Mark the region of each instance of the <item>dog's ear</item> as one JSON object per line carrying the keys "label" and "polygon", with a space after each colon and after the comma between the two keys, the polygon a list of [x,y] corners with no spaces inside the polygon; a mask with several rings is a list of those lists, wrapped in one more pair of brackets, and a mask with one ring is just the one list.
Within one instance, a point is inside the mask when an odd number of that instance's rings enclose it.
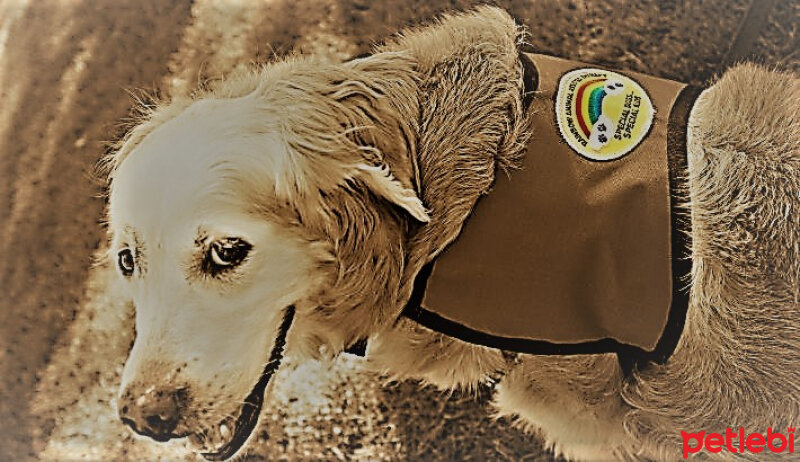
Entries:
{"label": "dog's ear", "polygon": [[350,61],[344,65],[352,78],[334,83],[337,90],[333,93],[344,109],[345,125],[352,129],[351,139],[357,146],[364,160],[356,166],[356,178],[374,193],[407,211],[410,215],[421,222],[427,222],[431,219],[419,196],[419,174],[417,166],[415,139],[417,130],[418,108],[417,95],[418,89],[417,78],[413,71],[413,63],[402,53],[383,52]]}
{"label": "dog's ear", "polygon": [[418,100],[419,80],[415,70],[415,62],[404,52],[382,52],[343,63],[318,62],[311,60],[290,61],[274,71],[280,78],[273,78],[275,83],[265,86],[264,94],[269,98],[271,110],[276,112],[283,141],[287,142],[289,155],[276,170],[282,172],[275,180],[276,193],[287,198],[295,193],[308,194],[315,190],[323,192],[342,187],[363,187],[405,210],[418,221],[429,222],[429,216],[421,200],[416,148],[420,108]]}

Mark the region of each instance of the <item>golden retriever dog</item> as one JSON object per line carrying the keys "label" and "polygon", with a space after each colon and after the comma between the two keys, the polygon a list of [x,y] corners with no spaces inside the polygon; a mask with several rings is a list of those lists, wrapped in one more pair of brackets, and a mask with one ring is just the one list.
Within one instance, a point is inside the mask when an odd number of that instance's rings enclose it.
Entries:
{"label": "golden retriever dog", "polygon": [[[519,47],[525,33],[506,12],[485,6],[468,13],[446,16],[429,26],[405,31],[366,57],[336,64],[309,57],[295,57],[207,84],[190,98],[156,103],[119,144],[110,158],[110,256],[135,306],[136,338],[124,369],[117,407],[120,418],[138,433],[159,441],[187,436],[209,461],[230,458],[245,444],[258,419],[264,395],[285,351],[295,356],[334,357],[360,339],[368,339],[367,358],[376,368],[397,379],[416,378],[448,389],[495,381],[497,411],[540,433],[556,453],[575,460],[643,459],[673,460],[682,458],[682,432],[722,432],[729,428],[765,433],[800,423],[800,155],[800,84],[795,76],[746,64],[730,69],[703,92],[692,109],[688,127],[688,206],[692,223],[690,306],[678,346],[665,364],[649,364],[625,374],[614,354],[543,355],[513,354],[447,337],[400,315],[412,295],[416,275],[458,236],[476,201],[489,191],[496,176],[518,164],[530,136]],[[729,451],[705,456],[756,458],[768,456],[792,458],[792,454],[736,454]]]}

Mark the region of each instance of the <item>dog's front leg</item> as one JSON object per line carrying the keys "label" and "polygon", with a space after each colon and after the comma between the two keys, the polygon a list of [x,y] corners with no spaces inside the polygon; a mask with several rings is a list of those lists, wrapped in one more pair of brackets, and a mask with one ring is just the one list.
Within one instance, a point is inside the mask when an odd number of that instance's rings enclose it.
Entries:
{"label": "dog's front leg", "polygon": [[620,395],[622,375],[617,359],[612,353],[603,355],[545,356],[526,355],[507,375],[498,388],[495,403],[501,415],[518,419],[521,425],[539,430],[545,439],[547,447],[570,459],[607,461],[622,457],[624,447],[629,446],[629,438],[623,428],[623,418],[627,409]]}
{"label": "dog's front leg", "polygon": [[611,355],[559,356],[520,356],[521,360],[509,367],[501,351],[471,344],[434,332],[402,317],[394,328],[370,338],[367,357],[374,367],[394,379],[418,379],[444,389],[464,388],[468,389],[498,373],[506,374],[498,386],[495,402],[499,415],[517,419],[524,428],[540,430],[548,445],[561,455],[581,460],[612,460],[625,452],[622,448],[632,446],[623,428],[623,418],[627,409],[620,397],[622,375],[616,357]]}
{"label": "dog's front leg", "polygon": [[427,329],[408,319],[400,318],[393,328],[370,337],[366,356],[374,368],[394,379],[417,379],[444,389],[471,389],[479,383],[485,381],[498,372],[505,372],[506,362],[501,351],[465,342]]}

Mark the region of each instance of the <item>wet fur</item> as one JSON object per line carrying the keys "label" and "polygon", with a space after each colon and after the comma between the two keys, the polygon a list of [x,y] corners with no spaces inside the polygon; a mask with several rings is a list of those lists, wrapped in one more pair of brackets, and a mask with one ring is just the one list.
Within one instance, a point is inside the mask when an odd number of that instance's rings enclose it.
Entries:
{"label": "wet fur", "polygon": [[[476,200],[488,191],[495,176],[514,166],[530,136],[522,105],[522,72],[516,52],[524,31],[502,10],[485,7],[463,15],[448,16],[427,27],[408,31],[377,49],[374,56],[344,64],[324,64],[309,58],[298,58],[216,84],[192,98],[233,98],[264,89],[270,111],[285,117],[281,129],[291,153],[269,182],[248,175],[240,182],[239,189],[265,217],[326,248],[328,257],[317,262],[326,283],[315,295],[298,306],[298,321],[290,347],[314,355],[336,355],[359,337],[370,336],[368,356],[375,367],[397,378],[418,378],[446,388],[471,387],[499,373],[506,374],[495,396],[499,414],[519,419],[520,423],[539,432],[558,453],[577,459],[640,458],[671,460],[680,457],[680,431],[716,430],[741,426],[756,432],[800,422],[800,345],[798,292],[800,237],[800,123],[796,117],[800,94],[797,77],[744,64],[728,71],[705,92],[692,112],[689,142],[689,176],[693,247],[692,299],[685,331],[675,354],[665,366],[651,366],[625,380],[614,356],[524,357],[512,365],[499,351],[471,345],[434,333],[398,316],[410,296],[416,273],[455,238]],[[161,104],[123,143],[117,161],[156,127],[187,107],[191,100]],[[401,204],[412,191],[425,207],[422,221]]]}

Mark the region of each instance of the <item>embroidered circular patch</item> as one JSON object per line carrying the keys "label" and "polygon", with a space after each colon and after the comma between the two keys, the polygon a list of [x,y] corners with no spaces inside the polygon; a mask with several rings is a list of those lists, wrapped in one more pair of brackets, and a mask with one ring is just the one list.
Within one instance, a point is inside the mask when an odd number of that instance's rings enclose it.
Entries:
{"label": "embroidered circular patch", "polygon": [[619,159],[635,148],[646,136],[651,126],[655,110],[647,93],[637,82],[623,75],[611,71],[588,68],[571,71],[562,76],[559,82],[555,110],[559,130],[562,136],[577,153],[591,160],[604,161]]}

